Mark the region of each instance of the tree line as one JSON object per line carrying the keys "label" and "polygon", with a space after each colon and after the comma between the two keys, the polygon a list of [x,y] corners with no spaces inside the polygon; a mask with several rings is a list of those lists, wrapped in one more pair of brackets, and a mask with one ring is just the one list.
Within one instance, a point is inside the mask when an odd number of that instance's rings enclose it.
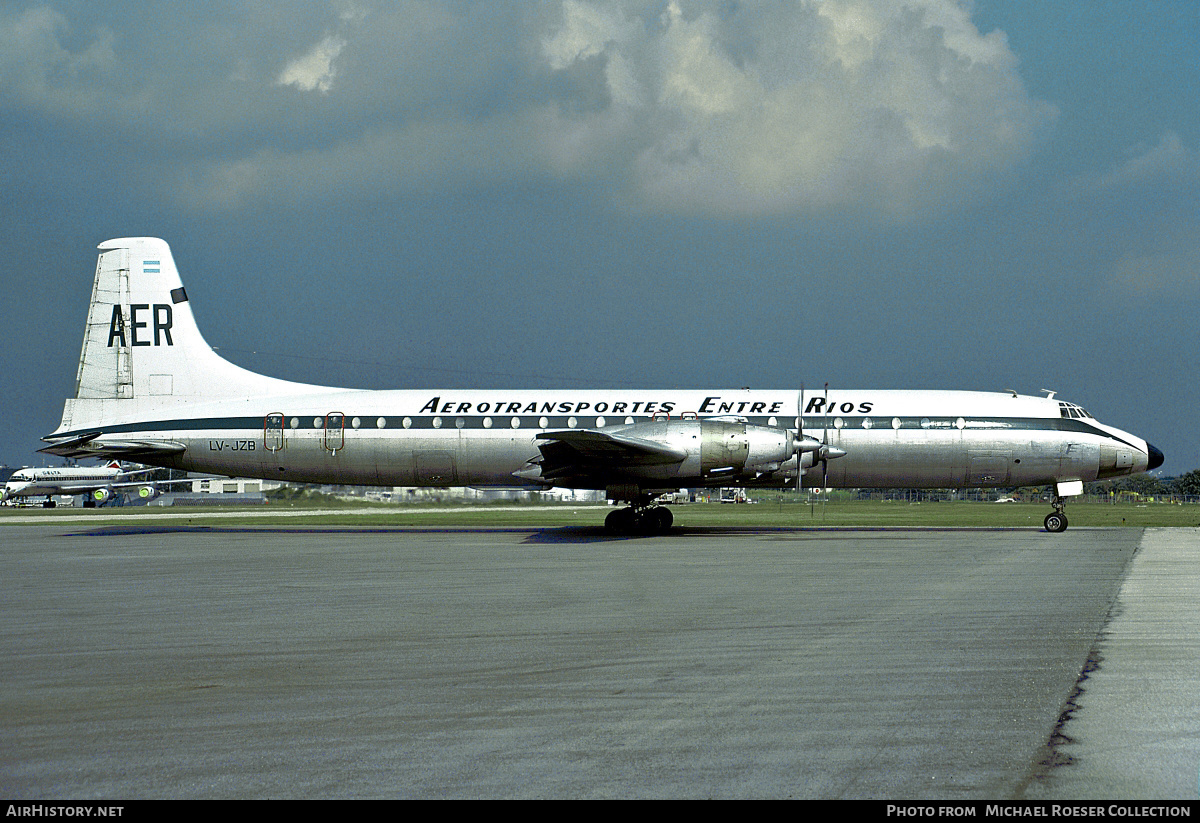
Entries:
{"label": "tree line", "polygon": [[1176,477],[1162,477],[1152,474],[1142,474],[1085,484],[1085,494],[1105,495],[1114,492],[1130,492],[1144,496],[1168,496],[1175,495],[1187,497],[1200,497],[1200,468]]}

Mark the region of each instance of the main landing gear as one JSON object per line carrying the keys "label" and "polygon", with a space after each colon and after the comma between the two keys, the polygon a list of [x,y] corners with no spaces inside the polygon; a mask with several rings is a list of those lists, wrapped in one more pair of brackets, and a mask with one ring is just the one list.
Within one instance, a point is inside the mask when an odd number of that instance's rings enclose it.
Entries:
{"label": "main landing gear", "polygon": [[654,505],[635,505],[631,507],[615,510],[609,513],[605,520],[605,529],[609,534],[620,535],[647,535],[664,534],[672,527],[673,515],[666,507]]}
{"label": "main landing gear", "polygon": [[1060,533],[1066,530],[1068,526],[1068,522],[1065,512],[1065,502],[1062,497],[1055,495],[1052,501],[1054,511],[1045,517],[1044,525],[1047,532],[1056,533]]}

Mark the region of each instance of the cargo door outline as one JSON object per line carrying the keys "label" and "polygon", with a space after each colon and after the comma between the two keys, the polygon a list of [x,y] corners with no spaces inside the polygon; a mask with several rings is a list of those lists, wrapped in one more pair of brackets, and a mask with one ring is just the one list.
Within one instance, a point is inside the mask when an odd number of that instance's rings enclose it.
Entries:
{"label": "cargo door outline", "polygon": [[421,486],[447,487],[456,485],[458,479],[455,452],[447,450],[414,451],[414,469],[416,485]]}
{"label": "cargo door outline", "polygon": [[1010,469],[1011,450],[968,450],[968,473],[966,485],[970,487],[977,486],[1002,486],[1008,482]]}
{"label": "cargo door outline", "polygon": [[[1096,473],[1100,464],[1102,448],[1092,444],[1082,443],[1068,443],[1063,448],[1059,469],[1059,478],[1064,479],[1082,479],[1085,475]],[[1123,451],[1125,466],[1132,466],[1132,451]],[[1117,459],[1118,465],[1122,460],[1122,456],[1118,452]]]}

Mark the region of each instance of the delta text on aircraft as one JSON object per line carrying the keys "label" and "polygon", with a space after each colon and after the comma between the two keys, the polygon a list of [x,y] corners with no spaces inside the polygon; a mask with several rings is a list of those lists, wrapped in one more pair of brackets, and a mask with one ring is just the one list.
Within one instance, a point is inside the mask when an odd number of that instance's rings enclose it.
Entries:
{"label": "delta text on aircraft", "polygon": [[1083,482],[1147,471],[1163,464],[1163,454],[1142,438],[1101,423],[1076,404],[1013,392],[804,390],[352,390],[295,383],[255,374],[223,359],[204,341],[167,244],[156,238],[123,238],[101,243],[74,396],[66,401],[61,424],[41,451],[67,456],[120,457],[167,468],[301,482],[397,486],[490,486],[601,489],[613,500],[631,504],[608,515],[606,527],[620,533],[665,531],[672,524],[669,509],[653,504],[658,495],[688,487],[840,487],[962,488],[1049,485],[1056,490],[1046,530],[1065,530],[1064,498],[1082,493]]}

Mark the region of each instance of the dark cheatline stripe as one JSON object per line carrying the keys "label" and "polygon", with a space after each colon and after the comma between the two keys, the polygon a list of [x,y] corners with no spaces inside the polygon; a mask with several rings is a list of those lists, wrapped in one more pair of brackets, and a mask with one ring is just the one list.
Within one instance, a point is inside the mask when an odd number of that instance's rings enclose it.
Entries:
{"label": "dark cheatline stripe", "polygon": [[[361,418],[363,430],[378,429],[376,420],[383,418],[386,422],[382,429],[438,430],[485,429],[484,420],[491,419],[491,429],[512,429],[511,421],[515,416],[521,429],[596,428],[597,417],[605,417],[607,428],[623,425],[626,415],[407,415],[410,425],[404,426],[405,415],[344,414],[347,429],[354,417]],[[103,434],[144,433],[213,430],[259,430],[265,427],[265,416],[216,417],[172,419],[94,426],[57,435],[54,439],[59,440],[97,431]],[[967,420],[963,431],[1073,431],[1113,437],[1082,419],[1056,418],[996,418]],[[957,417],[901,417],[901,430],[957,431]],[[871,431],[892,429],[893,417],[843,417],[842,431],[866,430],[862,421],[871,420]],[[285,431],[325,429],[321,417],[312,415],[285,415]],[[833,421],[810,416],[805,419],[805,429],[809,431],[824,428],[834,429]],[[769,426],[767,416],[746,417],[749,424]],[[635,423],[651,422],[651,416],[634,417]],[[290,425],[293,418],[299,423],[295,428]],[[575,427],[570,425],[571,416],[577,421]],[[795,421],[791,416],[781,428],[787,428],[786,423]],[[547,421],[544,427],[539,424],[543,418]]]}

